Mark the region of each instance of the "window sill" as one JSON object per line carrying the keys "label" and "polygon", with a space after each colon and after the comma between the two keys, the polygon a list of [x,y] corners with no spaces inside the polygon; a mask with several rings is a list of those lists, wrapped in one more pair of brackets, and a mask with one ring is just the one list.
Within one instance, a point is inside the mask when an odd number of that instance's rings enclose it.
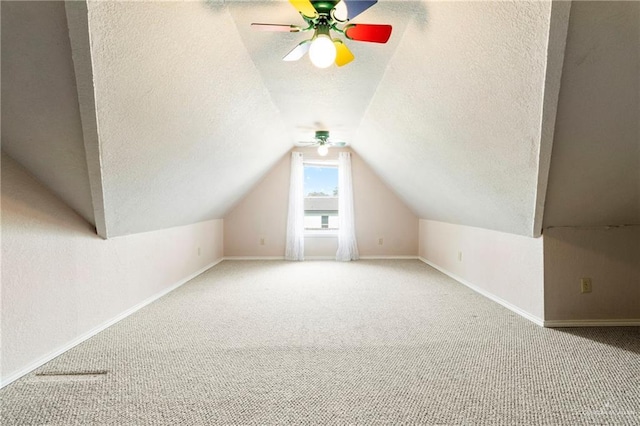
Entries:
{"label": "window sill", "polygon": [[304,237],[307,238],[337,238],[338,236],[338,231],[336,230],[330,230],[326,231],[305,231]]}

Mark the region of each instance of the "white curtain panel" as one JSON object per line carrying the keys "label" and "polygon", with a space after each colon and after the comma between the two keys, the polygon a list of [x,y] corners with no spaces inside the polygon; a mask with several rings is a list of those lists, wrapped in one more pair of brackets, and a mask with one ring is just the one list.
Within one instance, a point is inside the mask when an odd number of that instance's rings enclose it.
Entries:
{"label": "white curtain panel", "polygon": [[353,195],[351,165],[351,156],[349,152],[340,152],[338,159],[338,190],[339,198],[338,202],[339,214],[338,249],[336,255],[336,260],[343,261],[357,260],[359,256],[356,239],[353,200]]}
{"label": "white curtain panel", "polygon": [[304,261],[304,173],[303,154],[299,152],[293,152],[291,160],[290,186],[286,241],[285,260]]}

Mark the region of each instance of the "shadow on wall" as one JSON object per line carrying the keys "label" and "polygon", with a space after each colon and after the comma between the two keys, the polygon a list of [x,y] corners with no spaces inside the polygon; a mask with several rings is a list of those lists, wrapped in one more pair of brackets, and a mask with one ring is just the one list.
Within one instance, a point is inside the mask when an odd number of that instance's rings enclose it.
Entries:
{"label": "shadow on wall", "polygon": [[[638,321],[640,317],[640,225],[603,228],[547,228],[544,232],[545,320],[594,320],[611,319]],[[582,278],[589,278],[593,283],[592,292],[581,293],[580,283]]]}
{"label": "shadow on wall", "polygon": [[[594,262],[585,260],[592,257],[600,262],[612,262],[623,268],[636,271],[636,277],[640,287],[640,225],[622,225],[618,226],[586,228],[548,228],[544,230],[545,251],[548,250],[554,257],[563,256],[565,261],[570,260],[589,264]],[[572,256],[574,259],[565,259]]]}
{"label": "shadow on wall", "polygon": [[426,33],[429,23],[429,15],[426,2],[420,1],[413,1],[411,2],[397,2],[385,3],[385,6],[399,9],[397,10],[404,14],[410,13],[415,27],[420,33]]}
{"label": "shadow on wall", "polygon": [[217,14],[218,13],[222,13],[226,11],[226,4],[224,0],[204,0],[203,4],[206,7],[210,10]]}
{"label": "shadow on wall", "polygon": [[[2,181],[2,208],[3,212],[2,219],[3,232],[15,230],[15,226],[7,226],[6,219],[18,217],[25,219],[22,223],[16,224],[17,228],[27,226],[31,229],[47,229],[49,233],[77,234],[98,240],[102,240],[97,234],[94,227],[53,194],[10,157],[2,151],[1,165]],[[20,184],[9,186],[7,182]]]}

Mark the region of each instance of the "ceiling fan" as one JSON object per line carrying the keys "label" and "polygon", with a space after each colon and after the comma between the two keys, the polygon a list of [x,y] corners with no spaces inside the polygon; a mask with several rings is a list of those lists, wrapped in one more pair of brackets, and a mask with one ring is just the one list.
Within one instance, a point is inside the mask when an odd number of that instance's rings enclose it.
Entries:
{"label": "ceiling fan", "polygon": [[300,145],[307,146],[318,146],[317,150],[319,155],[324,156],[328,155],[328,150],[329,146],[342,147],[346,146],[346,142],[342,141],[332,140],[330,137],[330,132],[326,130],[317,130],[313,141],[309,141],[299,142]]}
{"label": "ceiling fan", "polygon": [[[311,62],[319,68],[326,68],[334,63],[340,67],[350,63],[355,57],[340,38],[332,38],[330,32],[334,31],[350,40],[379,43],[386,43],[390,37],[392,30],[392,25],[366,24],[346,24],[351,20],[375,4],[378,0],[288,0],[299,12],[306,23],[306,27],[294,25],[278,24],[252,23],[251,28],[262,31],[285,32],[301,32],[314,31],[313,37],[300,43],[283,58],[284,61],[296,61],[300,59],[308,52]],[[344,25],[341,29],[338,25]]]}

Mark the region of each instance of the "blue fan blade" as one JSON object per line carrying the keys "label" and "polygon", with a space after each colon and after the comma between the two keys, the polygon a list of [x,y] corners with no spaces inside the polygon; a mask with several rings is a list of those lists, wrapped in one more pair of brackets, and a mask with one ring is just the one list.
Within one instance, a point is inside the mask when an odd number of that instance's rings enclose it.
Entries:
{"label": "blue fan blade", "polygon": [[348,20],[351,20],[372,6],[377,3],[377,0],[343,0],[347,7],[348,15]]}

